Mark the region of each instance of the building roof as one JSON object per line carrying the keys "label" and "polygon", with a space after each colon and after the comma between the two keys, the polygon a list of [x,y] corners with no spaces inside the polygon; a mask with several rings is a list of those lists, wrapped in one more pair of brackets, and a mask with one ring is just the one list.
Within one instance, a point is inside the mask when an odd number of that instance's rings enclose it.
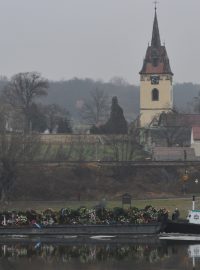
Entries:
{"label": "building roof", "polygon": [[157,13],[155,8],[155,13],[153,26],[152,37],[151,43],[151,47],[158,48],[162,45],[161,44],[159,30],[157,17]]}
{"label": "building roof", "polygon": [[196,160],[195,153],[194,149],[189,147],[154,147],[153,149],[152,156],[153,160],[158,161],[187,161],[185,160],[191,161]]}
{"label": "building roof", "polygon": [[181,126],[190,127],[190,128],[194,126],[197,127],[199,126],[200,128],[200,114],[183,114],[172,112],[168,112],[170,113],[163,112],[162,114],[161,112],[158,122],[158,126],[175,126],[179,127]]}
{"label": "building roof", "polygon": [[200,140],[200,126],[194,126],[196,127],[192,127],[193,139],[194,140]]}
{"label": "building roof", "polygon": [[158,24],[156,9],[155,8],[155,13],[153,27],[151,43],[151,46],[148,46],[143,64],[142,71],[141,69],[140,74],[169,74],[173,75],[172,71],[171,70],[169,60],[165,46],[161,45],[159,29]]}
{"label": "building roof", "polygon": [[200,126],[200,114],[183,114],[184,118],[186,123],[192,127],[193,126]]}

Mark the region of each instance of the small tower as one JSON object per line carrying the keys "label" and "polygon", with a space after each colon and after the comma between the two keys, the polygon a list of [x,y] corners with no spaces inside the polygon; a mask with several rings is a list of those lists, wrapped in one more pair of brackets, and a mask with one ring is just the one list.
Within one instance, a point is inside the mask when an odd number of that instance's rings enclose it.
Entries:
{"label": "small tower", "polygon": [[165,46],[166,45],[161,45],[157,16],[156,7],[155,8],[155,12],[151,44],[147,49],[142,69],[139,74],[140,74],[140,126],[143,127],[148,126],[156,116],[158,116],[163,112],[167,112],[172,110],[173,106],[173,88],[172,86],[173,74],[171,70],[169,60]]}

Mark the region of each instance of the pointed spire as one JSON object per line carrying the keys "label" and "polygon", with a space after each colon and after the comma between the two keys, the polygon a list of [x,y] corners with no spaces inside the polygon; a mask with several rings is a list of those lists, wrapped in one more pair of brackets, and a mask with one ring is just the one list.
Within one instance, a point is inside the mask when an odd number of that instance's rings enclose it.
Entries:
{"label": "pointed spire", "polygon": [[159,48],[161,45],[159,30],[157,17],[156,6],[155,9],[155,13],[153,27],[152,37],[151,44],[152,48]]}
{"label": "pointed spire", "polygon": [[140,72],[140,74],[168,74],[173,75],[172,71],[171,70],[169,60],[165,46],[165,44],[163,45],[161,44],[159,30],[157,16],[157,1],[155,1],[155,12],[153,25],[152,38],[150,46],[148,45],[145,57],[142,68]]}

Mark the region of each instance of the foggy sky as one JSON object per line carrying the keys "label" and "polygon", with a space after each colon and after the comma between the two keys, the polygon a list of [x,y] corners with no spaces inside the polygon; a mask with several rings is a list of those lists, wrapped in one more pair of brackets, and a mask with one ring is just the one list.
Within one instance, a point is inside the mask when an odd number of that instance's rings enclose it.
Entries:
{"label": "foggy sky", "polygon": [[[107,81],[116,75],[124,78],[133,84],[139,84],[139,73],[147,46],[151,39],[154,10],[153,0],[0,0],[0,73],[9,77],[19,72],[32,71],[41,72],[44,77],[54,80],[69,79],[74,77],[100,79]],[[158,11],[158,18],[161,40],[165,42],[175,82],[189,82],[200,83],[200,0],[159,0]]]}

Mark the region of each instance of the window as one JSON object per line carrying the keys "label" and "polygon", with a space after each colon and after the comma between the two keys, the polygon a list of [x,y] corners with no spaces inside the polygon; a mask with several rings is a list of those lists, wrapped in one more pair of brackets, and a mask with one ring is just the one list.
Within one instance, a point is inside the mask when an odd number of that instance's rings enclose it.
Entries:
{"label": "window", "polygon": [[159,93],[158,89],[154,88],[152,91],[152,101],[158,101],[159,99]]}

